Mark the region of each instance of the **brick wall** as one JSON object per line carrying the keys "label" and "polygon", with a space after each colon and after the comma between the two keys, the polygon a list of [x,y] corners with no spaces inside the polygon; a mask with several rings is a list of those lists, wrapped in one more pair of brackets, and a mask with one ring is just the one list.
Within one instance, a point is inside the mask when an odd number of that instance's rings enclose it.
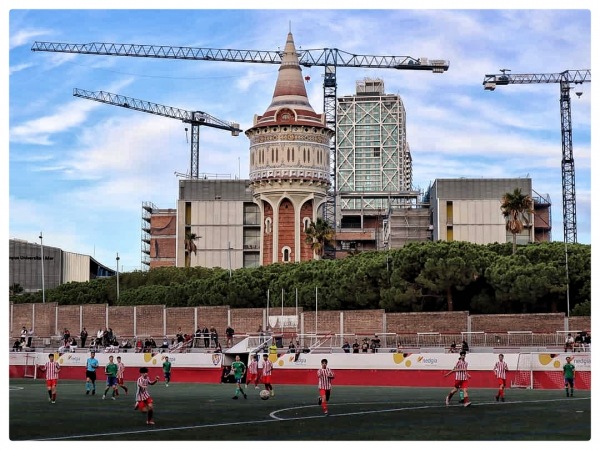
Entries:
{"label": "brick wall", "polygon": [[[108,306],[108,327],[113,329],[113,334],[119,337],[124,336],[129,337],[133,336],[134,308],[129,306]],[[87,333],[90,333],[89,329]]]}
{"label": "brick wall", "polygon": [[177,308],[165,308],[166,320],[166,335],[176,335],[180,326],[182,331],[185,334],[193,334],[196,329],[195,327],[196,311],[194,307],[181,307]]}
{"label": "brick wall", "polygon": [[81,330],[80,325],[80,317],[81,307],[78,305],[63,305],[61,306],[57,306],[57,325],[58,327],[57,334],[62,335],[65,328],[69,330],[71,336],[76,337],[79,344],[79,335]]}
{"label": "brick wall", "polygon": [[163,324],[165,309],[165,305],[143,305],[136,307],[136,327],[135,331],[137,336],[148,336],[159,337],[164,336],[164,322]]}
{"label": "brick wall", "polygon": [[561,313],[556,313],[552,314],[518,314],[496,315],[474,315],[470,316],[471,324],[471,331],[476,332],[480,331],[491,332],[522,331],[531,331],[537,333],[553,333],[557,331],[565,329],[565,316]]}
{"label": "brick wall", "polygon": [[417,313],[386,313],[387,332],[394,333],[424,333],[428,332],[451,333],[455,333],[467,330],[468,319],[469,315],[467,311],[462,312]]}
{"label": "brick wall", "polygon": [[293,204],[288,199],[284,199],[280,204],[279,209],[279,217],[278,236],[279,238],[277,256],[277,261],[282,262],[283,260],[283,256],[282,249],[287,246],[290,250],[289,260],[294,262],[296,257],[295,238],[295,210]]}
{"label": "brick wall", "polygon": [[[55,303],[35,304],[10,304],[11,313],[9,334],[13,339],[19,336],[22,327],[33,328],[36,336],[45,337],[59,335],[66,326],[75,337],[80,333],[80,310],[82,324],[88,331],[90,338],[95,337],[98,330],[109,326],[117,336],[151,336],[160,339],[164,336],[164,320],[168,335],[174,335],[181,326],[183,333],[193,333],[196,319],[199,327],[215,327],[221,338],[230,322],[237,334],[254,333],[263,322],[264,308],[231,309],[227,306],[210,306],[167,308],[163,305],[124,306],[90,305],[69,305],[59,306]],[[382,332],[403,334],[425,332],[435,332],[453,334],[469,331],[480,332],[531,331],[537,333],[552,333],[565,330],[591,330],[591,318],[576,316],[567,320],[563,313],[541,314],[470,315],[466,312],[412,313],[387,313],[383,310],[362,310],[358,311],[343,311],[343,330],[339,330],[342,311],[317,311],[318,333],[347,334],[369,334]],[[299,310],[300,317],[299,330],[303,320],[305,334],[315,333],[315,312]],[[297,312],[294,307],[285,307],[283,315],[293,315]],[[273,316],[280,314],[281,309],[273,308],[268,311]],[[286,334],[296,330],[284,330]],[[134,331],[134,310],[136,327]]]}

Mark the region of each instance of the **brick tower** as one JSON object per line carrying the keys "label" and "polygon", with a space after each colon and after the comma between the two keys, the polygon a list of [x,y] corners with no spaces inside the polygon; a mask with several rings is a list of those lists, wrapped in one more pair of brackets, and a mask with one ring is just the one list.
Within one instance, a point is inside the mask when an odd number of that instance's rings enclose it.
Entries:
{"label": "brick tower", "polygon": [[305,228],[316,219],[319,208],[325,201],[330,183],[329,144],[334,132],[325,126],[325,115],[316,113],[309,103],[292,34],[288,33],[287,39],[271,103],[262,116],[255,115],[253,126],[245,132],[250,141],[250,186],[255,202],[259,205],[261,216],[261,264],[265,265],[277,262],[298,262],[314,259],[314,253],[310,245],[305,242]]}

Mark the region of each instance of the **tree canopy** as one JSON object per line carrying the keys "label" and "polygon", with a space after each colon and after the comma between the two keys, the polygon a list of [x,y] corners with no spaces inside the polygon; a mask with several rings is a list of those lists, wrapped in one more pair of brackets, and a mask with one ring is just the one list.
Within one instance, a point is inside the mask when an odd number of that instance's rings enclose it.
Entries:
{"label": "tree canopy", "polygon": [[[409,243],[401,249],[365,252],[337,260],[322,259],[298,263],[283,263],[233,270],[231,278],[226,268],[182,267],[164,267],[144,271],[126,272],[119,275],[120,296],[116,299],[116,277],[68,283],[46,291],[46,301],[65,305],[91,303],[117,305],[163,304],[169,306],[228,305],[235,308],[265,307],[269,292],[271,306],[280,306],[283,292],[285,306],[295,306],[296,292],[299,307],[314,309],[316,291],[320,310],[346,310],[383,309],[392,312],[451,311],[465,310],[478,314],[561,312],[567,311],[567,279],[565,267],[565,244],[561,242],[539,243],[518,246],[514,255],[511,243],[481,245],[464,242],[437,242]],[[591,245],[568,244],[569,260],[569,303],[571,315],[586,315],[591,309]],[[16,303],[42,302],[41,292],[20,294],[13,290],[9,299]]]}

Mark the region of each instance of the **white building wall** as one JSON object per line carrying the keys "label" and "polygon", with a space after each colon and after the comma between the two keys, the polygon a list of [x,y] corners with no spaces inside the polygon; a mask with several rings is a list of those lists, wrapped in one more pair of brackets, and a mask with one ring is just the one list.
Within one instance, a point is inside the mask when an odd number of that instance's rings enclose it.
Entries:
{"label": "white building wall", "polygon": [[62,256],[63,262],[63,266],[62,283],[73,282],[85,282],[90,281],[90,257],[91,256],[67,252],[63,252]]}

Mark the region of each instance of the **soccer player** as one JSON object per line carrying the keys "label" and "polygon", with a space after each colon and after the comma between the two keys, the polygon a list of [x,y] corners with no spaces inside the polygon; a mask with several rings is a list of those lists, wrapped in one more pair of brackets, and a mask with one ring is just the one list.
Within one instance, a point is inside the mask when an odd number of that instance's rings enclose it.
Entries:
{"label": "soccer player", "polygon": [[495,397],[496,401],[505,401],[505,397],[504,395],[506,383],[506,374],[508,370],[508,366],[504,359],[504,355],[499,353],[498,360],[494,366],[493,371],[496,376],[498,383],[499,387],[497,395]]}
{"label": "soccer player", "polygon": [[89,357],[86,362],[86,395],[88,395],[91,391],[92,395],[95,395],[96,383],[96,370],[99,364],[98,360],[95,357],[95,352],[91,350]]}
{"label": "soccer player", "polygon": [[168,356],[164,356],[164,361],[162,365],[165,381],[165,386],[168,387],[171,379],[171,363],[169,360]]}
{"label": "soccer player", "polygon": [[471,405],[471,403],[468,398],[468,380],[470,376],[468,373],[468,364],[465,359],[466,351],[461,350],[459,359],[453,369],[444,375],[446,377],[454,372],[455,374],[455,381],[454,386],[446,398],[446,405],[448,406],[453,395],[461,389],[463,390],[464,396],[464,406],[467,407]]}
{"label": "soccer player", "polygon": [[248,384],[255,383],[255,389],[259,389],[258,384],[259,380],[258,367],[258,355],[251,355],[251,360],[248,366],[246,383],[245,387],[248,388]]}
{"label": "soccer player", "polygon": [[104,400],[108,391],[112,388],[112,399],[115,400],[115,396],[118,395],[117,375],[118,371],[118,366],[114,362],[112,354],[109,358],[109,362],[105,368],[105,374],[107,377],[106,387],[103,394],[102,399]]}
{"label": "soccer player", "polygon": [[153,416],[153,400],[147,389],[148,385],[155,385],[159,380],[159,375],[152,381],[149,380],[148,375],[148,368],[142,366],[139,370],[140,376],[137,381],[136,386],[136,405],[134,409],[139,410],[143,413],[147,412],[147,419],[146,423],[149,425],[154,425]]}
{"label": "soccer player", "polygon": [[317,372],[319,394],[318,404],[321,405],[324,414],[328,416],[328,403],[330,396],[332,384],[331,384],[334,377],[334,373],[331,369],[327,367],[328,361],[327,359],[321,359],[321,368]]}
{"label": "soccer player", "polygon": [[247,395],[242,388],[241,385],[243,377],[246,371],[246,367],[244,363],[240,360],[240,356],[236,354],[235,360],[231,366],[231,372],[233,372],[234,377],[236,384],[236,389],[235,394],[231,399],[238,399],[238,394],[241,392],[245,399],[247,398]]}
{"label": "soccer player", "polygon": [[566,396],[569,397],[569,387],[570,389],[570,396],[573,397],[574,386],[575,370],[575,366],[571,363],[572,357],[566,357],[566,363],[563,367],[564,381]]}
{"label": "soccer player", "polygon": [[54,354],[51,352],[48,356],[49,361],[43,365],[38,368],[46,373],[46,384],[48,392],[49,400],[53,405],[56,401],[56,390],[57,386],[58,374],[60,371],[60,366],[58,362],[54,360]]}
{"label": "soccer player", "polygon": [[268,355],[265,353],[263,356],[263,363],[261,379],[265,386],[265,389],[269,391],[272,398],[274,395],[274,391],[271,382],[271,374],[273,367],[272,362],[268,359]]}
{"label": "soccer player", "polygon": [[117,374],[117,390],[116,395],[118,396],[119,395],[118,388],[121,387],[125,392],[125,394],[128,394],[128,389],[126,385],[124,383],[124,374],[125,366],[123,362],[122,364],[121,357],[122,356],[117,356],[117,365],[118,369]]}

